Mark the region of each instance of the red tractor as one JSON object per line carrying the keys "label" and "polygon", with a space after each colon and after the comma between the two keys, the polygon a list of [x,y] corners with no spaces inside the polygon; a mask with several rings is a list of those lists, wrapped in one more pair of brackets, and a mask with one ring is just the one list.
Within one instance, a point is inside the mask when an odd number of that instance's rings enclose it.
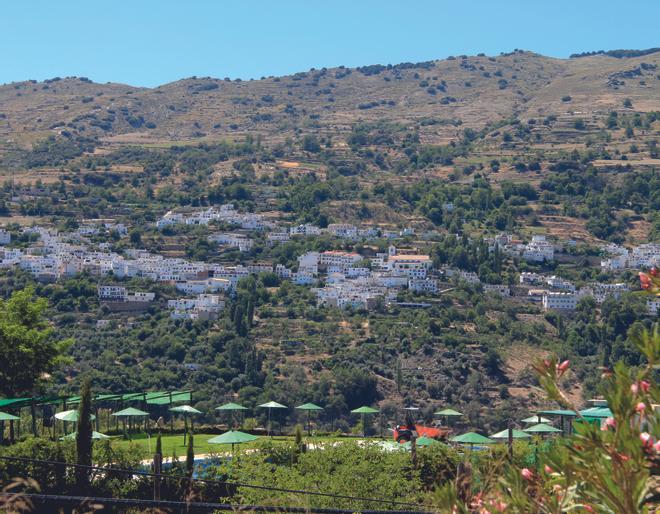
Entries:
{"label": "red tractor", "polygon": [[449,429],[445,429],[434,427],[424,426],[416,424],[410,414],[407,414],[405,424],[396,426],[393,433],[395,440],[399,443],[409,442],[411,440],[414,432],[418,438],[423,436],[434,439],[446,439],[450,431]]}

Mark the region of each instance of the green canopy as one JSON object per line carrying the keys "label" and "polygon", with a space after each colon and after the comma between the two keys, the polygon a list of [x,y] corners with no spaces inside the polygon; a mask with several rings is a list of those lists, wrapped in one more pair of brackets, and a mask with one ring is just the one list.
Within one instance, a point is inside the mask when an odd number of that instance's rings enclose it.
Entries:
{"label": "green canopy", "polygon": [[[61,412],[55,414],[55,418],[63,421],[72,422],[77,422],[79,418],[78,410],[69,410]],[[96,416],[92,414],[90,416],[90,420],[95,420]]]}
{"label": "green canopy", "polygon": [[306,403],[304,404],[296,407],[296,409],[310,411],[319,410],[323,410],[323,408],[315,404],[311,403]]}
{"label": "green canopy", "polygon": [[323,410],[323,408],[313,403],[306,403],[295,408],[301,410],[307,411],[308,433],[311,437],[311,411],[318,411]]}
{"label": "green canopy", "polygon": [[542,423],[549,423],[552,421],[547,418],[538,415],[534,415],[524,419],[520,422],[527,423],[535,423],[533,424]]}
{"label": "green canopy", "polygon": [[202,412],[196,409],[189,405],[181,405],[183,406],[178,406],[170,408],[169,411],[174,412],[186,414],[202,414]]}
{"label": "green canopy", "polygon": [[379,412],[379,410],[377,409],[372,408],[368,406],[362,406],[362,407],[352,410],[351,413],[360,414],[374,414]]}
{"label": "green canopy", "polygon": [[453,437],[450,441],[454,442],[473,445],[476,444],[490,444],[494,442],[489,438],[474,432],[469,432],[464,434]]}
{"label": "green canopy", "polygon": [[526,432],[531,433],[554,433],[563,432],[559,429],[544,423],[539,423],[523,430]]}
{"label": "green canopy", "polygon": [[[95,440],[110,439],[110,436],[94,431],[92,433],[92,439]],[[60,440],[75,440],[77,432],[73,432],[69,434],[60,438]]]}
{"label": "green canopy", "polygon": [[423,436],[416,439],[416,446],[422,447],[437,444],[441,444],[435,439]]}
{"label": "green canopy", "polygon": [[257,407],[264,408],[268,408],[268,420],[267,433],[270,437],[271,433],[271,410],[274,408],[282,409],[286,409],[287,407],[281,404],[274,401],[270,401],[260,405]]}
{"label": "green canopy", "polygon": [[358,408],[351,411],[351,413],[360,414],[362,418],[363,432],[363,437],[366,437],[366,432],[365,415],[379,413],[379,410],[372,408],[368,406],[363,406]]}
{"label": "green canopy", "polygon": [[229,411],[240,410],[247,410],[247,408],[243,406],[236,403],[228,402],[230,403],[223,404],[223,405],[216,408],[216,410],[225,410]]}
{"label": "green canopy", "polygon": [[3,412],[0,411],[0,421],[10,421],[19,420],[20,418],[11,414]]}
{"label": "green canopy", "polygon": [[[190,391],[176,391],[171,393],[165,392],[147,393],[146,398],[146,404],[164,405],[172,403],[185,402],[190,402],[192,399]],[[131,398],[137,400],[142,399],[141,397]]]}
{"label": "green canopy", "polygon": [[239,431],[229,431],[210,439],[206,442],[213,444],[240,444],[250,442],[259,438],[256,436]]}
{"label": "green canopy", "polygon": [[607,407],[590,407],[592,408],[585,409],[580,411],[580,414],[585,417],[598,418],[604,418],[613,417],[612,411]]}
{"label": "green canopy", "polygon": [[281,404],[274,401],[269,401],[269,402],[259,405],[258,407],[271,409],[272,408],[287,408],[286,406]]}
{"label": "green canopy", "polygon": [[450,408],[447,408],[434,413],[436,414],[434,415],[443,416],[463,416],[463,414],[455,410]]}
{"label": "green canopy", "polygon": [[123,417],[132,417],[149,416],[149,413],[132,407],[130,407],[114,413],[112,413],[112,416]]}
{"label": "green canopy", "polygon": [[[532,436],[520,430],[512,429],[512,438],[516,439],[529,438]],[[509,435],[508,432],[509,432],[508,428],[502,431],[495,434],[488,436],[493,439],[508,439]]]}

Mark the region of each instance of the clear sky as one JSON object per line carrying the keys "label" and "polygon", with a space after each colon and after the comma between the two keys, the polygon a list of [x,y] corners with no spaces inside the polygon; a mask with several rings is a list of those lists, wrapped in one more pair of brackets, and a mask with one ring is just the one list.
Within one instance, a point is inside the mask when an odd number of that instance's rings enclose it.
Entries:
{"label": "clear sky", "polygon": [[324,0],[107,0],[3,0],[0,6],[0,83],[29,79],[41,80],[58,76],[85,76],[97,82],[120,82],[141,86],[154,86],[192,75],[249,79],[341,65],[352,66],[430,60],[454,55],[484,53],[492,55],[518,48],[558,57],[584,51],[660,46],[660,0]]}

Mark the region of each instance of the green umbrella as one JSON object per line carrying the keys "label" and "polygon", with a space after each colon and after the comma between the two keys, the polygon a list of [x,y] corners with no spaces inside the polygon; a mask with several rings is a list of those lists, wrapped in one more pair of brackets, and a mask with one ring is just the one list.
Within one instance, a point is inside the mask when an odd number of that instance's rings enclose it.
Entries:
{"label": "green umbrella", "polygon": [[[19,417],[5,412],[0,411],[0,423],[2,423],[2,426],[0,428],[0,443],[4,442],[3,441],[4,435],[4,421],[9,421],[11,426],[12,424],[13,426],[13,422],[20,419]],[[11,428],[10,431],[11,433]]]}
{"label": "green umbrella", "polygon": [[247,408],[239,404],[230,402],[229,403],[223,404],[223,405],[216,408],[216,410],[226,410],[230,411],[247,410]]}
{"label": "green umbrella", "polygon": [[441,444],[435,439],[424,436],[421,437],[417,438],[415,442],[417,446],[421,447],[433,445],[437,444]]}
{"label": "green umbrella", "polygon": [[365,415],[370,414],[374,414],[379,412],[379,410],[372,408],[368,406],[363,406],[358,408],[351,411],[351,413],[357,414],[361,414],[362,421],[363,427],[363,437],[366,437]]}
{"label": "green umbrella", "polygon": [[270,423],[271,415],[271,410],[274,408],[286,409],[287,407],[281,404],[274,401],[270,401],[268,402],[260,405],[257,407],[263,408],[267,408],[268,410],[268,434],[270,437],[271,427],[271,421]]}
{"label": "green umbrella", "polygon": [[463,414],[455,410],[450,408],[447,408],[434,413],[436,414],[434,415],[445,416],[454,416],[458,417],[459,416],[463,416]]}
{"label": "green umbrella", "polygon": [[440,416],[444,416],[445,418],[445,425],[449,426],[449,418],[452,417],[460,417],[464,415],[458,411],[455,410],[450,408],[446,408],[435,413],[435,415]]}
{"label": "green umbrella", "polygon": [[130,407],[114,413],[113,412],[112,416],[121,417],[136,417],[149,416],[149,413],[132,407]]}
{"label": "green umbrella", "polygon": [[231,444],[232,453],[234,449],[234,445],[241,444],[253,441],[259,438],[256,436],[239,431],[229,431],[210,439],[206,442],[213,444]]}
{"label": "green umbrella", "polygon": [[0,411],[0,421],[10,421],[19,420],[20,418],[11,414],[4,412]]}
{"label": "green umbrella", "polygon": [[[532,437],[525,432],[516,429],[512,429],[512,438],[517,439],[527,438]],[[508,439],[509,435],[509,429],[504,430],[499,432],[495,434],[488,436],[493,439]]]}
{"label": "green umbrella", "polygon": [[[68,411],[63,411],[55,414],[55,418],[63,421],[72,422],[77,422],[79,418],[78,410],[66,410]],[[90,413],[90,420],[95,420],[96,416]]]}
{"label": "green umbrella", "polygon": [[531,433],[545,434],[550,433],[558,433],[563,432],[559,429],[544,423],[539,423],[523,430],[526,432]]}
{"label": "green umbrella", "polygon": [[111,415],[119,418],[120,416],[123,420],[125,437],[127,435],[126,428],[126,419],[129,419],[133,417],[142,417],[149,416],[149,413],[132,407],[130,407],[114,413]]}
{"label": "green umbrella", "polygon": [[230,402],[216,408],[216,410],[225,411],[231,411],[232,413],[230,416],[230,429],[233,421],[234,421],[233,416],[233,411],[244,411],[249,409],[237,403]]}
{"label": "green umbrella", "polygon": [[494,441],[480,434],[473,432],[469,432],[464,434],[453,437],[451,441],[463,444],[467,444],[472,447],[476,444],[490,444],[494,443]]}
{"label": "green umbrella", "polygon": [[[110,439],[110,436],[100,433],[96,431],[92,431],[92,438],[93,440],[97,440]],[[73,432],[69,434],[60,438],[60,440],[75,440],[77,432]]]}
{"label": "green umbrella", "polygon": [[543,417],[539,415],[535,415],[529,417],[522,420],[520,420],[524,423],[531,423],[535,424],[542,423],[549,423],[552,421],[547,418]]}
{"label": "green umbrella", "polygon": [[[183,443],[185,447],[186,441],[187,427],[186,420],[189,415],[198,414],[203,413],[189,405],[181,405],[169,409],[170,412],[181,413],[184,415],[184,439]],[[190,430],[192,434],[193,428],[193,422],[191,416],[190,421]]]}
{"label": "green umbrella", "polygon": [[307,411],[308,431],[308,435],[312,436],[311,435],[311,421],[310,417],[311,411],[318,411],[323,410],[323,408],[313,403],[306,403],[295,408],[301,410]]}

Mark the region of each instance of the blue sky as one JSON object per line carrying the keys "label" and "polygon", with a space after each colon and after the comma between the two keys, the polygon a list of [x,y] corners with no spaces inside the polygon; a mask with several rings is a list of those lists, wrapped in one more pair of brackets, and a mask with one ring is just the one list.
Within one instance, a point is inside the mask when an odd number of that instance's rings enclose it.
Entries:
{"label": "blue sky", "polygon": [[121,82],[141,86],[154,86],[192,75],[249,79],[339,65],[352,66],[429,60],[454,55],[484,52],[492,56],[518,47],[556,57],[566,57],[573,52],[659,46],[660,0],[615,1],[611,0],[455,0],[450,2],[443,0],[338,0],[321,2],[314,0],[113,0],[107,3],[94,0],[3,0],[0,21],[0,83],[74,75],[85,76],[97,82]]}

